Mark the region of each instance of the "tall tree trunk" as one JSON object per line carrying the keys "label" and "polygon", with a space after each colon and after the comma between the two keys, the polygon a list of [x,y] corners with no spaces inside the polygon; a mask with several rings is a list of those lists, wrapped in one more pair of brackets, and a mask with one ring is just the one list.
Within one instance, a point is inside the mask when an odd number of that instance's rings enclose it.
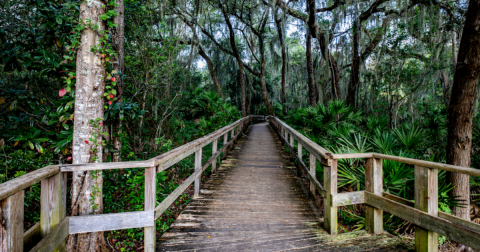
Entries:
{"label": "tall tree trunk", "polygon": [[213,82],[218,94],[223,98],[224,98],[224,94],[223,93],[219,82],[215,71],[214,66],[210,58],[205,52],[201,46],[199,44],[199,48],[198,46],[200,56],[207,62],[207,66]]}
{"label": "tall tree trunk", "polygon": [[[124,90],[123,77],[122,79],[124,68],[124,4],[123,0],[116,0],[115,2],[118,6],[114,7],[117,14],[114,21],[117,26],[115,29],[115,33],[113,37],[113,43],[117,53],[117,63],[113,66],[118,73],[117,82],[117,103],[122,105],[123,101],[123,88]],[[119,114],[115,120],[114,124],[113,141],[115,152],[113,156],[113,162],[117,162],[121,161],[121,155],[122,143],[121,139],[122,133],[122,120]]]}
{"label": "tall tree trunk", "polygon": [[287,61],[287,55],[285,42],[283,32],[283,25],[280,19],[275,18],[276,26],[281,46],[282,61],[281,76],[281,87],[282,91],[281,98],[283,113],[286,114],[286,81]]}
{"label": "tall tree trunk", "polygon": [[[100,33],[106,29],[104,23],[99,16],[105,13],[104,2],[97,0],[80,3],[80,23],[87,23],[87,19],[92,26],[86,26],[81,35],[81,43],[77,54],[75,103],[74,120],[73,147],[73,164],[89,163],[93,161],[101,162],[102,158],[102,141],[101,137],[102,127],[95,129],[89,121],[104,117],[104,100],[103,95],[105,87],[105,69],[103,59],[96,52],[92,52],[92,48],[99,44]],[[103,212],[102,189],[102,173],[93,171],[79,171],[73,173],[72,184],[72,216],[81,215],[99,214]],[[68,239],[67,251],[102,251],[104,242],[103,232],[87,233],[70,235]],[[100,135],[96,142],[92,140],[94,132]],[[90,28],[97,25],[98,29]]]}
{"label": "tall tree trunk", "polygon": [[[466,15],[465,25],[463,29],[463,34],[460,43],[458,55],[458,62],[456,67],[447,117],[448,121],[447,158],[447,163],[464,167],[469,167],[471,164],[472,139],[473,117],[474,104],[476,92],[476,87],[480,69],[480,0],[471,0]],[[469,175],[447,172],[447,180],[455,187],[451,192],[453,196],[457,196],[464,201],[465,206],[461,207],[453,207],[453,213],[457,216],[469,220],[470,193],[469,180]]]}
{"label": "tall tree trunk", "polygon": [[328,53],[329,59],[329,66],[331,71],[332,77],[332,94],[334,99],[340,100],[341,98],[340,80],[340,76],[338,68],[336,61],[329,51]]}
{"label": "tall tree trunk", "polygon": [[359,44],[361,29],[361,22],[358,17],[354,22],[353,29],[353,37],[352,41],[353,51],[352,64],[351,69],[350,80],[347,93],[346,100],[347,105],[351,105],[351,106],[355,107],[355,101],[359,80],[360,65]]}
{"label": "tall tree trunk", "polygon": [[311,42],[312,38],[311,34],[308,30],[307,32],[306,47],[306,54],[308,81],[309,105],[312,106],[316,106],[316,98],[317,98],[313,69],[313,64],[311,48]]}

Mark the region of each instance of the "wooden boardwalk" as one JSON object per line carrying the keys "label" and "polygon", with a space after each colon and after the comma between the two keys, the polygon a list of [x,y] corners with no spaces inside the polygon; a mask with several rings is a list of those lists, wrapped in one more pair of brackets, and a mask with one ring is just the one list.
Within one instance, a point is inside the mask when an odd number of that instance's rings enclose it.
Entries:
{"label": "wooden boardwalk", "polygon": [[389,234],[371,235],[364,231],[353,232],[331,236],[322,229],[322,216],[312,201],[308,201],[308,192],[293,171],[293,163],[289,162],[289,156],[284,151],[280,141],[267,123],[253,124],[245,137],[243,137],[209,180],[202,184],[200,197],[193,199],[187,207],[158,242],[157,251],[283,251],[288,250],[311,251],[405,251],[409,249],[401,240]]}

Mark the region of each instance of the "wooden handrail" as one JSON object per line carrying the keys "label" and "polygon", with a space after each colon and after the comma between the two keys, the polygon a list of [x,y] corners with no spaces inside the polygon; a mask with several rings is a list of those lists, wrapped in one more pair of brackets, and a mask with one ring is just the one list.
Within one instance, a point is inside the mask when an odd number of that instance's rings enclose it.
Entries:
{"label": "wooden handrail", "polygon": [[[480,170],[452,165],[376,153],[357,153],[331,154],[325,149],[311,142],[298,132],[275,117],[268,117],[272,127],[276,130],[280,138],[290,150],[291,154],[298,162],[299,167],[303,169],[311,182],[311,189],[314,195],[316,189],[324,199],[324,227],[330,234],[337,234],[337,207],[355,204],[366,204],[365,228],[374,234],[383,232],[383,211],[385,211],[416,224],[415,241],[416,251],[438,251],[437,233],[444,235],[456,241],[476,249],[480,249],[480,225],[443,212],[438,211],[438,170],[442,170],[476,176],[480,176]],[[414,165],[415,173],[415,202],[411,201],[383,192],[382,159]],[[365,158],[365,191],[360,191],[344,193],[337,193],[337,159]],[[320,185],[312,171],[308,171],[302,160],[302,146],[310,152],[310,164],[315,166],[315,158],[320,160],[324,166],[324,177],[325,189]],[[294,138],[298,143],[298,154],[294,151]],[[288,137],[290,133],[290,142]]]}
{"label": "wooden handrail", "polygon": [[[0,184],[0,205],[6,225],[0,227],[6,235],[1,237],[1,242],[9,240],[7,251],[23,251],[24,241],[28,249],[33,247],[31,251],[52,251],[58,248],[64,248],[63,244],[66,237],[70,234],[113,230],[143,227],[145,236],[144,247],[145,251],[155,251],[155,221],[188,186],[195,180],[196,195],[198,192],[201,174],[210,164],[214,165],[218,157],[236,142],[241,135],[245,125],[250,121],[251,116],[247,116],[231,124],[209,134],[149,160],[107,163],[55,165],[45,167]],[[137,212],[66,217],[66,176],[65,172],[96,170],[119,169],[124,168],[145,168],[145,210]],[[158,206],[155,206],[156,200],[156,173],[164,170],[196,152],[196,159],[201,167],[195,172]],[[41,223],[37,224],[24,235],[23,228],[23,221],[24,189],[42,181],[41,198]],[[205,164],[201,165],[201,148],[213,142],[212,156]],[[224,146],[217,151],[217,139],[224,136]],[[227,140],[231,131],[231,141]]]}

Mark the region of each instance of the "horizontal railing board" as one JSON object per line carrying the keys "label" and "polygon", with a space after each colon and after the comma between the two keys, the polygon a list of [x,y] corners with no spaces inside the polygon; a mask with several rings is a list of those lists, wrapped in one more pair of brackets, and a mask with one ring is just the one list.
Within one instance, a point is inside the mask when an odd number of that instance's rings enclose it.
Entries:
{"label": "horizontal railing board", "polygon": [[333,195],[332,200],[332,207],[347,206],[347,205],[360,204],[365,203],[365,191],[355,191],[353,192],[348,192],[340,193]]}
{"label": "horizontal railing board", "polygon": [[194,182],[195,178],[205,171],[212,162],[223,152],[240,136],[242,132],[240,131],[213,156],[203,165],[201,169],[197,170],[193,173],[179,186],[166,198],[155,208],[155,219],[158,219],[169,206]]}
{"label": "horizontal railing board", "polygon": [[23,237],[24,251],[27,251],[34,247],[42,238],[40,226],[40,222],[38,222],[30,228],[25,232],[24,233]]}
{"label": "horizontal railing board", "polygon": [[69,218],[65,218],[49,233],[38,243],[29,251],[32,252],[50,252],[55,250],[65,239],[69,234]]}
{"label": "horizontal railing board", "polygon": [[150,167],[154,166],[154,162],[150,160],[145,160],[143,161],[133,161],[121,162],[99,163],[74,164],[62,165],[59,166],[62,173],[63,172],[83,171],[90,170],[105,170],[114,169],[135,168],[139,168]]}
{"label": "horizontal railing board", "polygon": [[341,159],[358,158],[372,158],[374,153],[346,153],[344,154],[332,154],[333,159]]}
{"label": "horizontal railing board", "polygon": [[278,135],[280,138],[286,145],[294,155],[294,156],[299,163],[300,167],[303,169],[310,181],[312,181],[317,190],[321,196],[322,197],[326,197],[326,191],[323,187],[321,183],[310,173],[310,171],[298,155],[294,150],[294,147],[290,145],[290,144],[278,130],[279,129],[275,127],[276,132],[277,130]]}
{"label": "horizontal railing board", "polygon": [[315,156],[318,160],[322,160],[322,158],[331,158],[331,153],[330,153],[324,148],[317,144],[294,129],[277,118],[275,117],[270,117],[268,118],[272,118],[279,124],[292,134],[296,140],[302,144],[303,148],[307,149],[307,151]]}
{"label": "horizontal railing board", "polygon": [[138,211],[136,212],[117,213],[107,214],[76,216],[68,217],[70,225],[69,226],[69,232],[70,234],[94,232],[125,229],[132,228],[136,228],[151,227],[155,225],[154,216],[154,211]]}
{"label": "horizontal railing board", "polygon": [[367,192],[365,192],[365,203],[376,208],[380,209],[428,230],[438,233],[458,242],[466,245],[478,250],[480,249],[480,233],[469,229],[466,227],[427,213],[422,211],[402,204],[393,200]]}
{"label": "horizontal railing board", "polygon": [[209,134],[203,137],[181,146],[168,152],[148,160],[154,161],[155,165],[163,164],[163,168],[166,169],[188,156],[192,154],[197,150],[212,142],[214,140],[222,136],[245,121],[250,118],[247,116],[231,124]]}
{"label": "horizontal railing board", "polygon": [[60,172],[59,166],[52,165],[34,171],[8,181],[0,184],[0,201],[18,192],[39,182],[43,179],[54,175]]}
{"label": "horizontal railing board", "polygon": [[402,157],[388,155],[375,153],[373,155],[375,158],[379,158],[389,160],[396,161],[408,164],[421,166],[424,167],[438,169],[453,172],[471,175],[472,176],[480,176],[480,169],[469,168],[465,167],[458,166],[434,162],[421,160]]}

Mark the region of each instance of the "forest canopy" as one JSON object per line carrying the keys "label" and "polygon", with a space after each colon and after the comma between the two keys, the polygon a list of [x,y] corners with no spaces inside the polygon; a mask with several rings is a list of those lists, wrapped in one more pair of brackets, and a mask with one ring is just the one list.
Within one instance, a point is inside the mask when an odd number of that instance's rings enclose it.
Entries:
{"label": "forest canopy", "polygon": [[[0,184],[51,164],[70,164],[146,160],[201,137],[248,115],[267,115],[276,116],[332,153],[358,153],[375,152],[467,167],[480,167],[480,92],[478,87],[480,66],[480,2],[476,0],[175,0],[168,1],[137,0],[20,0],[0,2]],[[76,215],[143,210],[143,168],[86,173],[69,179],[68,215]],[[480,223],[480,179],[441,171],[439,177],[439,210]],[[123,230],[96,234],[87,238],[75,235],[68,238],[68,248],[82,250],[82,239],[95,240],[95,248],[141,250],[142,232],[137,230]],[[413,171],[408,164],[384,161],[384,191],[413,200]],[[158,200],[162,200],[192,173],[194,160],[190,157],[157,176]],[[364,190],[364,161],[339,161],[339,191]],[[37,183],[25,192],[25,229],[39,221],[40,187]],[[185,207],[193,194],[186,193],[157,222],[157,234],[163,233]],[[346,231],[362,227],[362,208],[344,207],[339,215]],[[389,218],[384,228],[391,232],[405,237],[413,234],[412,226],[397,218]],[[441,237],[440,247],[447,250],[458,245]],[[316,174],[323,178],[323,166],[317,163]],[[80,193],[86,188],[93,188],[90,196]]]}

